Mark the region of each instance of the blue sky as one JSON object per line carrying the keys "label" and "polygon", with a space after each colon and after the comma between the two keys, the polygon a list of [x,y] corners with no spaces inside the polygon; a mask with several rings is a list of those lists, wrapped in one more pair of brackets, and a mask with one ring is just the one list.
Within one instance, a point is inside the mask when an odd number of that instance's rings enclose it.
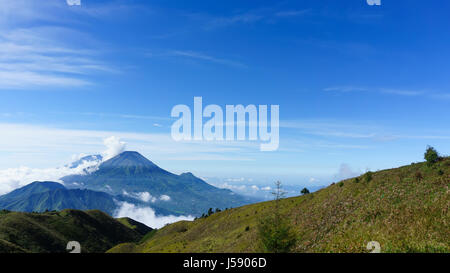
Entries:
{"label": "blue sky", "polygon": [[[103,152],[103,139],[112,136],[120,137],[129,150],[137,150],[164,168],[176,172],[190,171],[215,183],[269,184],[279,178],[286,184],[325,185],[337,179],[357,174],[361,172],[394,167],[422,160],[426,145],[433,145],[443,154],[450,154],[450,76],[450,33],[448,12],[450,7],[449,1],[382,0],[382,6],[368,6],[365,0],[275,1],[81,1],[81,6],[68,6],[64,0],[34,1],[30,0],[0,1],[0,170],[25,166],[31,168],[48,168],[65,164],[74,154]],[[177,104],[193,105],[193,96],[202,96],[204,104],[280,105],[280,149],[274,152],[260,152],[256,142],[214,143],[175,143],[170,136],[170,110]]]}

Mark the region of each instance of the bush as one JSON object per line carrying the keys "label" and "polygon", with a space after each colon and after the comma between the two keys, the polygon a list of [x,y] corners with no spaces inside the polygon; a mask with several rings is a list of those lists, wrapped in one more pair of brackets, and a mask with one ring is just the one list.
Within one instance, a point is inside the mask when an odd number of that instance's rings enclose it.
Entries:
{"label": "bush", "polygon": [[296,233],[293,230],[287,218],[283,217],[267,217],[261,221],[258,227],[258,231],[264,250],[271,253],[286,253],[290,252],[292,248],[296,245],[297,239]]}
{"label": "bush", "polygon": [[433,165],[435,163],[439,160],[439,156],[438,152],[433,148],[434,147],[428,146],[424,155],[424,158],[429,166]]}
{"label": "bush", "polygon": [[311,193],[310,192],[307,188],[303,188],[301,191],[302,196],[303,195]]}
{"label": "bush", "polygon": [[372,181],[373,177],[373,173],[370,171],[369,171],[365,173],[364,176],[365,181],[368,182]]}

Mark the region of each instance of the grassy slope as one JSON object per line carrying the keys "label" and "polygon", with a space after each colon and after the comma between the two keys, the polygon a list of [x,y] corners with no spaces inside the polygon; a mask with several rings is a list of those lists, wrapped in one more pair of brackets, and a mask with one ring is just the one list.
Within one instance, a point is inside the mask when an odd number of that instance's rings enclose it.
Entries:
{"label": "grassy slope", "polygon": [[129,228],[136,231],[137,232],[143,236],[144,236],[154,229],[147,226],[130,218],[126,217],[123,217],[115,219]]}
{"label": "grassy slope", "polygon": [[[424,163],[414,164],[400,168],[374,172],[372,181],[368,182],[361,175],[359,183],[354,179],[345,180],[309,195],[281,200],[282,213],[289,218],[298,232],[300,241],[295,251],[300,252],[367,252],[365,247],[369,241],[379,241],[383,252],[450,252],[450,216],[449,212],[450,200],[450,158],[446,158],[431,168]],[[257,224],[261,216],[272,211],[274,202],[265,202],[227,210],[193,222],[182,221],[167,226],[161,229],[140,244],[127,243],[116,246],[108,252],[257,252],[261,251],[257,234]],[[416,177],[417,172],[421,173],[423,180]]]}
{"label": "grassy slope", "polygon": [[123,242],[137,241],[142,238],[142,235],[100,211],[94,210],[88,211],[64,210],[59,212],[34,213],[12,212],[8,212],[4,211],[0,212],[0,252],[4,253],[13,252],[37,252],[41,253],[50,252],[66,252],[66,246],[69,241],[76,241],[80,242],[82,248],[82,252],[104,252],[108,249],[117,244]]}

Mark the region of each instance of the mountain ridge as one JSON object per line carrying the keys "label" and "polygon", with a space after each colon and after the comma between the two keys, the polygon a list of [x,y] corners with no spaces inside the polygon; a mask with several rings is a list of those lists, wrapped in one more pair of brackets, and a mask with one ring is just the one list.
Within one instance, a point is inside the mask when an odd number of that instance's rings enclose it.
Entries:
{"label": "mountain ridge", "polygon": [[133,195],[147,193],[154,197],[159,197],[163,195],[169,196],[170,200],[162,201],[158,200],[156,205],[179,214],[192,215],[200,215],[212,207],[216,208],[234,207],[250,203],[253,199],[238,195],[229,190],[217,188],[190,173],[184,173],[180,175],[174,174],[161,168],[137,152],[133,151],[127,151],[101,163],[96,171],[85,175],[73,175],[60,178],[68,188],[84,188],[96,191],[103,191],[113,195],[121,195],[125,192]]}

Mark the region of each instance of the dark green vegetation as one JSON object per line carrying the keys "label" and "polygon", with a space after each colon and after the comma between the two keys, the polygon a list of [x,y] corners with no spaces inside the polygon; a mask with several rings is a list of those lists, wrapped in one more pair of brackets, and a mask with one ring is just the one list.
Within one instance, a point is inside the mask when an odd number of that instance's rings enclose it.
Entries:
{"label": "dark green vegetation", "polygon": [[[374,241],[381,243],[381,252],[450,252],[450,158],[441,158],[430,166],[426,163],[417,163],[394,169],[368,173],[360,177],[345,180],[313,193],[297,197],[283,199],[279,200],[279,213],[295,230],[298,241],[291,251],[298,252],[367,252],[367,242]],[[121,244],[111,249],[110,252],[257,252],[264,251],[258,229],[259,222],[272,215],[276,201],[271,201],[225,210],[191,222],[183,221],[165,226],[138,244],[132,243]]]}
{"label": "dark green vegetation", "polygon": [[162,169],[146,158],[136,152],[125,152],[102,163],[99,167],[97,171],[87,175],[81,175],[69,176],[61,178],[68,187],[79,187],[97,191],[103,191],[113,195],[121,195],[124,191],[130,194],[134,194],[142,192],[149,192],[152,196],[157,198],[163,195],[167,195],[172,199],[168,201],[158,200],[152,205],[171,212],[171,214],[186,214],[199,216],[210,207],[217,207],[221,208],[241,206],[252,202],[251,200],[233,193],[229,190],[217,188],[196,177],[191,173],[184,173],[180,175],[174,174]]}
{"label": "dark green vegetation", "polygon": [[0,211],[0,253],[22,252],[45,253],[62,253],[67,252],[66,248],[68,241],[78,241],[81,245],[81,252],[104,252],[116,244],[124,242],[138,242],[143,236],[143,231],[152,229],[142,227],[144,225],[128,219],[117,220],[98,210],[85,211],[69,210],[64,210],[59,212],[31,213]]}
{"label": "dark green vegetation", "polygon": [[310,192],[307,188],[303,188],[300,193],[303,195],[311,193]]}
{"label": "dark green vegetation", "polygon": [[433,148],[434,147],[428,146],[426,151],[424,155],[424,158],[430,166],[434,164],[439,161],[440,158],[438,152]]}

